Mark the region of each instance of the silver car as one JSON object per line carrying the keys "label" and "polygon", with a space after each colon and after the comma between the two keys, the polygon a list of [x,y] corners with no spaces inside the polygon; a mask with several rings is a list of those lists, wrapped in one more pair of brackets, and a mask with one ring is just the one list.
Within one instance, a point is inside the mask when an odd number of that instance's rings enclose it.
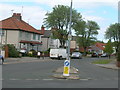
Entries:
{"label": "silver car", "polygon": [[73,52],[71,56],[71,58],[75,58],[82,59],[82,54],[79,52]]}

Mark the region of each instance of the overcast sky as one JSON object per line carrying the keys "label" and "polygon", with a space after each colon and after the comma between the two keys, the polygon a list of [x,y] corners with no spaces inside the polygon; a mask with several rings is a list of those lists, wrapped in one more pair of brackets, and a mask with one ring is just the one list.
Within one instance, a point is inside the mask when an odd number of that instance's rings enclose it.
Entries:
{"label": "overcast sky", "polygon": [[[72,0],[28,0],[1,0],[0,3],[0,20],[2,20],[12,16],[12,13],[22,13],[22,19],[27,22],[31,25],[37,29],[40,29],[43,24],[43,19],[45,18],[45,14],[48,12],[51,12],[53,7],[56,5],[65,5],[70,6],[70,1]],[[99,25],[100,26],[99,35],[97,36],[98,40],[100,40],[107,41],[104,38],[104,34],[107,28],[110,24],[114,24],[114,23],[118,22],[118,0],[73,0],[73,8],[77,10],[77,11],[81,13],[82,17],[85,20],[91,20],[96,21]]]}

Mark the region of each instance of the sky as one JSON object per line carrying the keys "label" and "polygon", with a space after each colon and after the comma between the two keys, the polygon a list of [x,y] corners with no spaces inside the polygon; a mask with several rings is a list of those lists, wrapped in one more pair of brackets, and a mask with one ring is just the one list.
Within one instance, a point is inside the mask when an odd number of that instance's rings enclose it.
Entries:
{"label": "sky", "polygon": [[[7,18],[11,17],[13,13],[21,13],[22,15],[22,19],[37,29],[40,29],[43,24],[44,19],[46,16],[44,15],[48,12],[52,12],[54,6],[57,5],[63,5],[70,6],[70,4],[71,0],[28,0],[0,0],[0,21]],[[73,2],[73,8],[78,11],[77,12],[81,13],[82,17],[85,21],[90,20],[97,22],[100,27],[99,34],[97,35],[97,39],[102,41],[107,42],[107,41],[104,37],[105,32],[106,30],[110,25],[118,22],[118,0],[72,0]],[[73,34],[74,36],[74,32],[73,30]]]}

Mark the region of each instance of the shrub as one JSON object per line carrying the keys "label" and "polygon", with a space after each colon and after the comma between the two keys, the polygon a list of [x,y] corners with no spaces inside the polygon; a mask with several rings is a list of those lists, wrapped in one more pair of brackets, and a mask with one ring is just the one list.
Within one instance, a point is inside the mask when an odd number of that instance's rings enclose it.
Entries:
{"label": "shrub", "polygon": [[14,58],[19,57],[19,53],[13,44],[9,44],[7,45],[8,47],[8,56],[11,57],[16,57]]}
{"label": "shrub", "polygon": [[85,52],[88,54],[92,54],[92,52]]}
{"label": "shrub", "polygon": [[37,53],[34,49],[31,49],[28,53],[27,55],[30,57],[36,57]]}
{"label": "shrub", "polygon": [[50,48],[46,51],[50,52],[50,49],[52,48]]}

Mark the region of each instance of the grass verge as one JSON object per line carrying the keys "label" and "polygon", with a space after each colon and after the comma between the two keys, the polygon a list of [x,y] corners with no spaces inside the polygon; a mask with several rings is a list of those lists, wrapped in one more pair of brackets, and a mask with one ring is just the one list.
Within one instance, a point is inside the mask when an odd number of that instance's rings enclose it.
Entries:
{"label": "grass verge", "polygon": [[92,64],[108,64],[113,60],[96,60],[98,61],[93,61]]}

